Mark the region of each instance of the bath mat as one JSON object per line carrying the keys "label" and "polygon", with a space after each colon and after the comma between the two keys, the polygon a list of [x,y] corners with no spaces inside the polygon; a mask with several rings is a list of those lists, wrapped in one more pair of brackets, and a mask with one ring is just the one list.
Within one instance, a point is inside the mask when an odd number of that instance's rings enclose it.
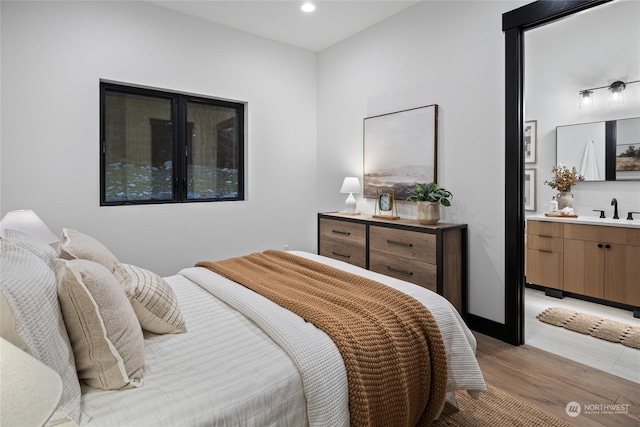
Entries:
{"label": "bath mat", "polygon": [[597,338],[624,345],[633,348],[640,349],[640,326],[634,326],[626,323],[608,319],[559,307],[550,307],[540,313],[537,317],[540,321]]}

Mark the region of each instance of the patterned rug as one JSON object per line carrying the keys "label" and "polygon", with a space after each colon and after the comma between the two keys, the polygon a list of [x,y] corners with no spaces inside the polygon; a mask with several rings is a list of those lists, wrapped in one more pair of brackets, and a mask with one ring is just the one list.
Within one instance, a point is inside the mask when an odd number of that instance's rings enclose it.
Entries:
{"label": "patterned rug", "polygon": [[608,341],[621,344],[625,346],[640,349],[640,326],[634,326],[626,323],[603,318],[593,315],[582,313],[559,307],[551,307],[541,312],[537,317],[540,321]]}
{"label": "patterned rug", "polygon": [[456,392],[459,409],[455,409],[447,403],[439,419],[432,424],[433,427],[527,427],[535,426],[554,427],[572,427],[568,423],[508,394],[488,385],[487,392],[481,393],[480,398],[476,400],[472,399],[467,392],[461,391]]}

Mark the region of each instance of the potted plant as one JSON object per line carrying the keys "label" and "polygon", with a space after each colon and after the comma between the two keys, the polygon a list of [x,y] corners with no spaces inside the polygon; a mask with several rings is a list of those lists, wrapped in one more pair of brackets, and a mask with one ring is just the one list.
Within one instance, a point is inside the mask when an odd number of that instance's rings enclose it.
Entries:
{"label": "potted plant", "polygon": [[419,223],[427,225],[432,225],[437,223],[440,218],[439,209],[439,205],[447,206],[451,206],[450,198],[453,198],[453,194],[449,191],[441,187],[435,183],[430,183],[426,184],[417,184],[407,198],[408,201],[417,202],[418,211],[417,218]]}
{"label": "potted plant", "polygon": [[557,197],[558,209],[561,210],[566,207],[573,208],[573,196],[571,192],[572,187],[579,181],[583,181],[584,177],[579,174],[575,166],[571,169],[564,165],[560,164],[552,168],[553,178],[548,181],[543,182],[559,192]]}

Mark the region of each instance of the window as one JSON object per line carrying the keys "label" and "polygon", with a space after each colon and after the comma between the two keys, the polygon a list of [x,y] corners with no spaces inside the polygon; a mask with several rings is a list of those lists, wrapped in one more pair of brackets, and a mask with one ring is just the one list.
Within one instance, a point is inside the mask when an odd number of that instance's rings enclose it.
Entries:
{"label": "window", "polygon": [[146,89],[100,82],[101,122],[101,206],[109,205],[244,200],[244,104],[164,91]]}

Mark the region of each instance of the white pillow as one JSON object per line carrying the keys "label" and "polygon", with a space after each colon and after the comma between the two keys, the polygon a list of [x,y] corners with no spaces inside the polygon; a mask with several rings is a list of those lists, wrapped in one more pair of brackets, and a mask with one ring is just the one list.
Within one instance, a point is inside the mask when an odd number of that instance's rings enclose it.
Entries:
{"label": "white pillow", "polygon": [[36,255],[6,239],[0,239],[0,253],[1,275],[0,285],[2,308],[0,323],[3,329],[2,336],[13,344],[26,351],[59,374],[63,383],[63,390],[59,405],[49,422],[71,420],[80,425],[81,409],[81,395],[73,354],[58,302],[55,276],[52,270]]}
{"label": "white pillow", "polygon": [[64,228],[60,240],[57,253],[59,258],[68,260],[79,259],[83,259],[96,262],[106,267],[111,272],[113,272],[114,267],[118,260],[104,245],[94,238],[75,230]]}
{"label": "white pillow", "polygon": [[78,377],[92,387],[110,390],[137,387],[141,385],[145,356],[143,335],[140,325],[123,289],[110,271],[102,265],[92,261],[80,260],[60,261],[58,276],[58,297],[73,350],[75,355]]}
{"label": "white pillow", "polygon": [[46,242],[31,236],[28,234],[18,230],[9,229],[5,229],[4,232],[5,237],[8,241],[24,248],[41,258],[53,271],[55,267],[54,259],[56,258],[56,250]]}
{"label": "white pillow", "polygon": [[186,333],[185,323],[176,297],[172,289],[166,281],[156,274],[148,270],[132,265],[120,263],[115,265],[114,275],[123,287],[126,294],[143,329],[157,334],[176,333]]}

